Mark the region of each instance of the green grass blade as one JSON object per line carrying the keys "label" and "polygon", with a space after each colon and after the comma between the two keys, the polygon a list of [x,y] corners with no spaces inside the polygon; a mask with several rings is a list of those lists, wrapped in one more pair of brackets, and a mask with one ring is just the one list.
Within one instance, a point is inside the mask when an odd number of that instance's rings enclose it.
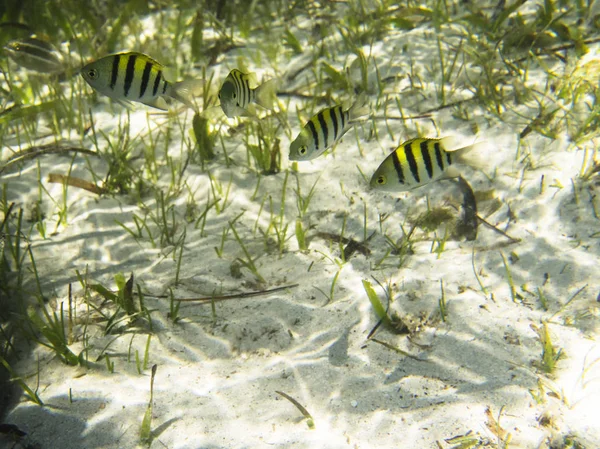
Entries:
{"label": "green grass blade", "polygon": [[310,413],[301,405],[298,401],[287,394],[281,391],[276,391],[276,393],[283,397],[292,403],[302,414],[306,418],[308,427],[312,429],[315,427],[314,420]]}
{"label": "green grass blade", "polygon": [[377,294],[374,290],[370,282],[364,279],[362,282],[364,288],[376,314],[382,321],[387,327],[392,327],[391,321]]}

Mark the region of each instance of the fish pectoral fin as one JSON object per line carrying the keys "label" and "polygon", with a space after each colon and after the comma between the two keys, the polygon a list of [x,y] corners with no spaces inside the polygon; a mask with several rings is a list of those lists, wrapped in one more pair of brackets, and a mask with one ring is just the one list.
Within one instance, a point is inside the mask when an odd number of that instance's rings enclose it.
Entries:
{"label": "fish pectoral fin", "polygon": [[159,96],[151,100],[146,101],[142,101],[142,103],[148,106],[156,108],[165,111],[169,110],[168,109],[168,105],[164,98],[163,98]]}

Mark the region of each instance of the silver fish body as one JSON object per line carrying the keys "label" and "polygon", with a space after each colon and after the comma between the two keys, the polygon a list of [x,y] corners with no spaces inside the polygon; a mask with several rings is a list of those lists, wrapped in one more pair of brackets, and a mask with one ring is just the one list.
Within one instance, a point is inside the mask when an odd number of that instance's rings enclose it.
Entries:
{"label": "silver fish body", "polygon": [[275,96],[276,84],[275,80],[270,80],[255,88],[250,87],[251,76],[242,72],[237,69],[232,69],[223,83],[218,95],[221,107],[223,111],[228,118],[232,118],[242,115],[247,115],[249,105],[254,102],[265,108],[270,109],[274,101]]}
{"label": "silver fish body", "polygon": [[290,143],[289,160],[294,161],[305,161],[317,158],[341,139],[351,126],[351,121],[367,113],[364,94],[362,94],[348,110],[344,110],[342,105],[338,105],[328,108],[322,110],[312,117],[303,128],[294,141]]}
{"label": "silver fish body", "polygon": [[21,40],[14,40],[8,43],[4,48],[9,57],[19,65],[29,70],[44,73],[53,74],[62,72],[66,69],[64,60],[62,54],[49,42],[35,36],[31,36]]}
{"label": "silver fish body", "polygon": [[370,187],[376,190],[391,192],[400,192],[412,190],[437,180],[457,177],[460,173],[456,165],[469,165],[474,168],[485,169],[486,161],[483,155],[477,153],[480,149],[482,143],[465,146],[453,137],[445,138],[414,138],[403,143],[389,154],[376,170],[370,181]]}
{"label": "silver fish body", "polygon": [[125,102],[129,101],[140,102],[149,106],[164,110],[168,109],[163,97],[171,97],[191,107],[193,107],[188,97],[189,93],[185,82],[177,83],[171,83],[165,79],[163,65],[146,55],[134,52],[129,52],[107,56],[90,63],[83,67],[81,74],[88,84],[97,91],[115,100]]}
{"label": "silver fish body", "polygon": [[344,111],[341,105],[333,106],[322,110],[310,119],[296,138],[290,145],[289,160],[296,161],[302,161],[314,159],[319,156],[325,151],[339,141],[349,128],[347,127],[350,117],[349,111]]}

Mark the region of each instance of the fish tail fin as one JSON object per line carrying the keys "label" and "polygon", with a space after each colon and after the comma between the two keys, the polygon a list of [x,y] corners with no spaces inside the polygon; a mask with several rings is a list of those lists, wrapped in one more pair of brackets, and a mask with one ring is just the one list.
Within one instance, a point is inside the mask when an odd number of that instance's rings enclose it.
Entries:
{"label": "fish tail fin", "polygon": [[491,171],[493,168],[489,155],[487,141],[481,141],[468,145],[464,145],[464,140],[461,141],[459,137],[450,137],[441,139],[441,143],[446,151],[452,152],[454,159],[457,164],[467,165],[477,170],[484,171]]}
{"label": "fish tail fin", "polygon": [[199,96],[203,88],[201,80],[195,79],[190,79],[172,84],[169,92],[168,93],[169,96],[186,105],[192,109],[197,110],[198,108],[193,101],[195,97]]}
{"label": "fish tail fin", "polygon": [[349,118],[350,121],[353,121],[363,116],[370,114],[370,108],[367,101],[367,97],[364,91],[359,94],[359,95],[355,101],[352,105],[348,110]]}
{"label": "fish tail fin", "polygon": [[264,108],[269,109],[273,109],[274,104],[276,101],[276,96],[279,85],[278,79],[270,79],[259,86],[254,90],[255,94],[255,102]]}

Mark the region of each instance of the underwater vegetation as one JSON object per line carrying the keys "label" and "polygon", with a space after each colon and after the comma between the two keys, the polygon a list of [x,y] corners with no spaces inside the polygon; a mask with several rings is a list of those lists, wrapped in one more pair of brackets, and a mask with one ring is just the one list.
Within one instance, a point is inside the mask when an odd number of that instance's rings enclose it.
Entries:
{"label": "underwater vegetation", "polygon": [[[371,357],[372,368],[396,380],[427,373],[439,341],[472,332],[476,348],[488,330],[495,344],[527,347],[504,356],[542,385],[517,384],[540,405],[549,402],[546,392],[570,353],[562,333],[575,327],[585,333],[596,316],[596,304],[583,301],[595,285],[581,287],[592,264],[582,263],[584,255],[597,256],[599,96],[598,14],[592,2],[350,0],[337,2],[224,0],[210,1],[91,1],[85,10],[76,0],[56,0],[38,5],[8,0],[0,4],[0,371],[0,386],[17,385],[25,401],[41,406],[53,402],[44,378],[53,363],[70,372],[136,377],[143,389],[136,442],[154,446],[177,420],[157,424],[169,371],[164,337],[208,335],[201,343],[187,342],[171,352],[196,360],[245,360],[246,353],[325,360],[337,369]],[[330,410],[323,390],[274,383],[267,389],[304,431],[323,428],[323,410]],[[468,428],[437,443],[439,447],[510,447],[514,425],[499,424],[503,409],[495,403],[479,418],[494,440]],[[486,313],[507,320],[523,315],[519,338],[498,334],[484,326]],[[0,436],[26,447],[29,438],[19,425],[1,422],[15,401],[0,411]],[[451,366],[471,366],[446,348],[436,376],[451,379]],[[557,427],[557,447],[587,447]],[[439,328],[447,335],[424,345],[419,342]],[[389,365],[395,359],[407,360],[409,375]],[[342,396],[351,416],[360,414],[338,389],[330,401]],[[478,306],[466,306],[462,294],[478,298]],[[381,395],[373,394],[374,408],[386,408]],[[413,406],[398,399],[398,413]],[[583,274],[556,281],[579,268]],[[69,405],[78,402],[68,389]]]}

